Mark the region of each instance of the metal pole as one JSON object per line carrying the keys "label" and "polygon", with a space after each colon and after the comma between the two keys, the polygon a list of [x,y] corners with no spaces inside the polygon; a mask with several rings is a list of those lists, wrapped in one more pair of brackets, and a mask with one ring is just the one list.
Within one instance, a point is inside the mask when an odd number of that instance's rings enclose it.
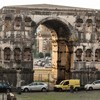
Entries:
{"label": "metal pole", "polygon": [[48,92],[49,90],[49,80],[50,74],[48,74]]}
{"label": "metal pole", "polygon": [[[2,86],[3,84],[3,68],[1,72],[2,76]],[[2,93],[2,100],[4,100],[4,93]],[[3,90],[3,92],[4,92],[4,91]]]}
{"label": "metal pole", "polygon": [[88,67],[88,84],[89,82],[89,65]]}

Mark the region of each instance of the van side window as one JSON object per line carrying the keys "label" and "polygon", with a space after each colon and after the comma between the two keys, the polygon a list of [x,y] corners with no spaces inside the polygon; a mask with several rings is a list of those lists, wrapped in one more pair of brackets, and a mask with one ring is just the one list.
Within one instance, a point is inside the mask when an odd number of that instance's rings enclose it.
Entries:
{"label": "van side window", "polygon": [[69,83],[69,81],[67,81],[63,84],[66,85],[70,84]]}

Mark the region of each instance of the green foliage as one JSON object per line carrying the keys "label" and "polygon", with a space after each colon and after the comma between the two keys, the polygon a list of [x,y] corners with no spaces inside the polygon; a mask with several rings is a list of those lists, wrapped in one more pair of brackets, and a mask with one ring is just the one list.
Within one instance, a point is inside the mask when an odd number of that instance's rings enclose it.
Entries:
{"label": "green foliage", "polygon": [[46,57],[51,57],[51,54],[50,53],[46,53],[45,56]]}
{"label": "green foliage", "polygon": [[38,54],[39,58],[43,58],[44,56],[45,55],[41,52]]}
{"label": "green foliage", "polygon": [[35,49],[34,53],[34,57],[37,58],[38,58],[39,54],[38,51],[37,53]]}

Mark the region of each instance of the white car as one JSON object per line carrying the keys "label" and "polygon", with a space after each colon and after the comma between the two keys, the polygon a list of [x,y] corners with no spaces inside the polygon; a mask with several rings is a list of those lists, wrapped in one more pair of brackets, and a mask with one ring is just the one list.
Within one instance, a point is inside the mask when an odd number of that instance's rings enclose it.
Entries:
{"label": "white car", "polygon": [[100,89],[100,80],[98,80],[94,81],[94,82],[90,84],[86,84],[84,88],[87,90]]}
{"label": "white car", "polygon": [[21,86],[21,90],[25,92],[32,91],[43,91],[44,92],[48,90],[48,84],[47,84],[43,82],[33,82],[29,84],[24,86]]}

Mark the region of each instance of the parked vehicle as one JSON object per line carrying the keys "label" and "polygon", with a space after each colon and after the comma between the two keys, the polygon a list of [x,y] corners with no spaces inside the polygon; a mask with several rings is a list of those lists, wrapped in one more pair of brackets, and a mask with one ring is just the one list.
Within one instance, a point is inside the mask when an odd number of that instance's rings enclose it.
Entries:
{"label": "parked vehicle", "polygon": [[64,80],[60,82],[60,84],[54,86],[54,91],[61,91],[70,90],[73,86],[73,90],[78,91],[80,88],[80,80],[78,79],[72,79],[68,80]]}
{"label": "parked vehicle", "polygon": [[43,82],[33,82],[29,84],[24,86],[21,86],[21,90],[25,92],[32,91],[43,91],[44,92],[48,90],[48,84],[47,84]]}
{"label": "parked vehicle", "polygon": [[100,80],[97,80],[89,84],[87,84],[83,87],[87,90],[89,90],[100,89]]}
{"label": "parked vehicle", "polygon": [[11,90],[11,86],[9,84],[2,82],[0,82],[0,92],[10,92]]}

